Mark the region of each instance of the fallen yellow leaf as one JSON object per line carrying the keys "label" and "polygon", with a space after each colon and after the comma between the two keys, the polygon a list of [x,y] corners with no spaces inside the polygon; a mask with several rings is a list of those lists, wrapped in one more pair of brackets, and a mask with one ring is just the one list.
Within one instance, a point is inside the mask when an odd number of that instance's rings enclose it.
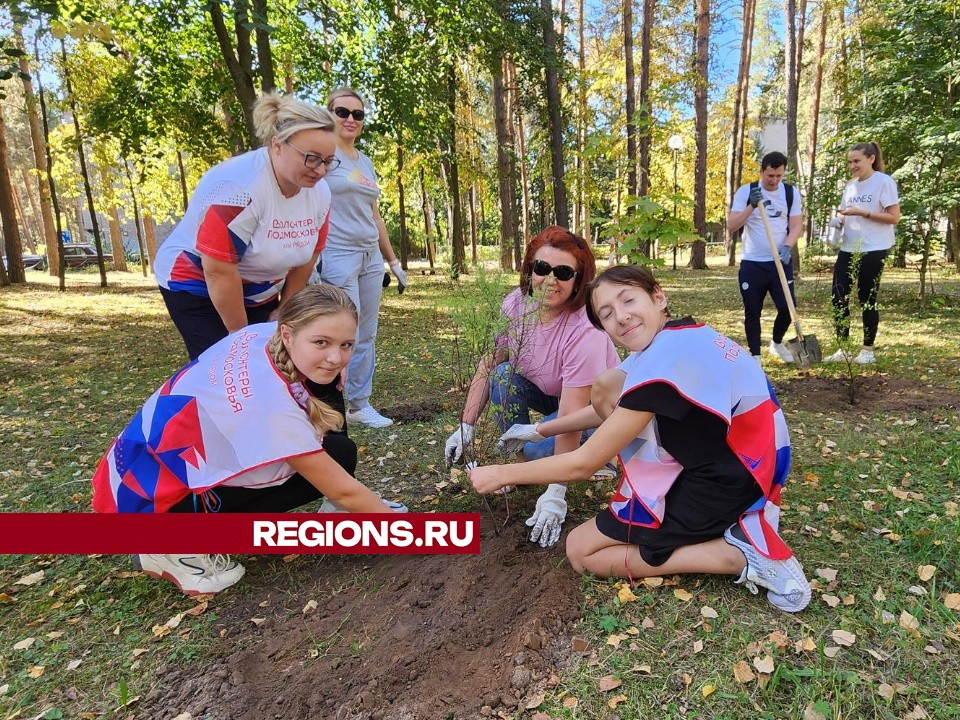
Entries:
{"label": "fallen yellow leaf", "polygon": [[768,654],[763,657],[755,657],[753,661],[754,666],[758,672],[769,675],[773,673],[774,669],[774,662],[773,657]]}
{"label": "fallen yellow leaf", "polygon": [[698,639],[694,642],[693,649],[694,654],[700,653],[704,649],[704,645],[703,641]]}
{"label": "fallen yellow leaf", "polygon": [[681,601],[686,602],[692,599],[693,595],[689,592],[683,589],[679,588],[673,591],[674,597]]}
{"label": "fallen yellow leaf", "polygon": [[712,684],[706,684],[701,690],[701,695],[705,698],[710,696],[716,690],[716,686]]}
{"label": "fallen yellow leaf", "polygon": [[618,704],[622,703],[627,701],[627,695],[620,694],[611,698],[607,702],[608,707],[612,709],[616,708]]}
{"label": "fallen yellow leaf", "polygon": [[873,599],[879,602],[882,602],[886,600],[886,596],[882,588],[878,586],[876,591],[873,596]]}
{"label": "fallen yellow leaf", "polygon": [[569,696],[563,700],[563,706],[569,709],[573,709],[577,707],[579,703],[578,697]]}
{"label": "fallen yellow leaf", "polygon": [[893,687],[887,683],[881,683],[878,688],[877,691],[880,696],[886,700],[890,700],[895,696],[895,691]]}
{"label": "fallen yellow leaf", "polygon": [[826,646],[823,651],[824,655],[829,658],[834,658],[840,652],[840,647],[836,646]]}
{"label": "fallen yellow leaf", "polygon": [[960,610],[960,593],[947,593],[944,597],[944,604],[948,609],[955,610]]}
{"label": "fallen yellow leaf", "polygon": [[29,668],[27,673],[29,677],[35,679],[40,678],[44,674],[45,670],[45,666],[39,665],[35,666],[32,666]]}
{"label": "fallen yellow leaf", "polygon": [[653,588],[660,587],[664,582],[664,578],[659,576],[654,576],[650,577],[643,578],[643,583],[648,587]]}
{"label": "fallen yellow leaf", "polygon": [[17,585],[31,586],[39,582],[45,577],[45,570],[40,570],[27,575],[17,580],[14,584]]}
{"label": "fallen yellow leaf", "polygon": [[625,583],[621,583],[617,596],[620,603],[623,604],[636,601],[638,598],[632,591],[629,585]]}
{"label": "fallen yellow leaf", "polygon": [[25,650],[31,647],[36,641],[36,639],[32,637],[28,637],[14,644],[13,647],[14,650]]}
{"label": "fallen yellow leaf", "polygon": [[795,644],[795,648],[799,651],[803,651],[810,652],[816,650],[817,646],[811,637],[808,636],[803,639],[799,641]]}
{"label": "fallen yellow leaf", "polygon": [[922,565],[917,568],[917,573],[920,580],[926,582],[932,578],[936,572],[937,568],[932,565]]}
{"label": "fallen yellow leaf", "polygon": [[733,671],[734,678],[738,683],[745,684],[755,680],[755,675],[749,665],[746,661],[741,660],[734,666]]}
{"label": "fallen yellow leaf", "polygon": [[852,646],[856,641],[856,635],[847,631],[841,630],[833,630],[831,634],[833,641],[842,646]]}
{"label": "fallen yellow leaf", "polygon": [[705,618],[710,619],[714,619],[718,618],[718,614],[716,610],[709,606],[703,606],[700,611],[700,615]]}
{"label": "fallen yellow leaf", "polygon": [[840,598],[831,594],[822,594],[821,598],[828,606],[832,608],[836,608],[840,603]]}
{"label": "fallen yellow leaf", "polygon": [[913,632],[917,632],[919,628],[919,620],[914,616],[906,611],[902,611],[899,620],[899,625],[906,630]]}
{"label": "fallen yellow leaf", "polygon": [[837,576],[838,571],[836,569],[828,568],[817,568],[815,573],[829,582],[835,581]]}

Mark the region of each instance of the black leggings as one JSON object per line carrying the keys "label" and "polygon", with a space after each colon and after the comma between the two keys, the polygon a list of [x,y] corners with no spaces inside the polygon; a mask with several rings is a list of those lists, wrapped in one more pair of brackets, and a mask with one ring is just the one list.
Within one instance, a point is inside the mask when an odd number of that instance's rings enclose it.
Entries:
{"label": "black leggings", "polygon": [[[234,486],[219,486],[201,495],[190,494],[170,508],[168,512],[244,512],[271,513],[286,512],[321,498],[322,494],[300,474],[294,474],[284,484],[262,488],[249,488]],[[325,436],[323,442],[324,451],[351,475],[355,474],[357,459],[357,445],[345,435],[333,433]]]}
{"label": "black leggings", "polygon": [[840,251],[834,268],[832,292],[832,301],[834,312],[835,331],[838,339],[848,340],[850,332],[850,319],[849,300],[854,280],[856,280],[858,296],[862,309],[863,333],[863,346],[873,347],[877,335],[880,316],[878,309],[877,299],[884,262],[889,250],[879,250],[855,254],[845,251]]}

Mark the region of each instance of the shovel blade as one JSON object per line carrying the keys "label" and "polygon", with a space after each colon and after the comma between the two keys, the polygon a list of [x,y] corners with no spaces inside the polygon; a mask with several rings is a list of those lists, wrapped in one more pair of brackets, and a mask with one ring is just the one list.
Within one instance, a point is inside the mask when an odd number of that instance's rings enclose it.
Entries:
{"label": "shovel blade", "polygon": [[822,350],[818,339],[812,335],[806,335],[801,342],[797,337],[787,341],[786,345],[799,365],[805,367],[822,361]]}

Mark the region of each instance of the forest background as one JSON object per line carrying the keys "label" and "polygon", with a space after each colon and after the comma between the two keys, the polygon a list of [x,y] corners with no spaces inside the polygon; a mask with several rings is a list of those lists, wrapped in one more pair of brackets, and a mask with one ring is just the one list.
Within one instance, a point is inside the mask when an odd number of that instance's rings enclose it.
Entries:
{"label": "forest background", "polygon": [[895,265],[919,255],[922,291],[928,258],[938,253],[960,266],[956,235],[960,217],[960,142],[956,90],[960,28],[957,4],[946,0],[857,0],[630,1],[422,0],[402,4],[380,0],[199,0],[8,2],[0,17],[0,71],[3,107],[0,129],[0,211],[9,270],[0,268],[0,284],[25,280],[20,253],[41,251],[51,274],[58,274],[61,231],[111,253],[118,270],[156,252],[157,227],[179,218],[200,175],[215,162],[256,146],[250,111],[258,93],[276,88],[319,103],[333,87],[349,83],[369,98],[371,113],[362,139],[381,176],[383,213],[403,264],[420,258],[456,277],[480,258],[497,259],[504,270],[517,267],[525,238],[549,223],[561,223],[597,242],[617,242],[619,254],[639,262],[662,263],[671,245],[691,243],[690,267],[705,268],[705,241],[723,242],[732,265],[737,241],[722,229],[725,210],[736,187],[755,178],[761,134],[775,124],[785,125],[786,147],[791,162],[787,176],[802,189],[808,209],[806,248],[819,252],[826,222],[845,178],[844,150],[855,141],[877,140],[901,189],[903,213]]}

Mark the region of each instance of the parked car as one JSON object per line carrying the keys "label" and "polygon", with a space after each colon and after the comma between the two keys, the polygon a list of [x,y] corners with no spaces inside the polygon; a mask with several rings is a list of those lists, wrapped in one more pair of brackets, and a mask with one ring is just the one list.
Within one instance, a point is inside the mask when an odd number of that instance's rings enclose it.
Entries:
{"label": "parked car", "polygon": [[[90,244],[83,244],[73,243],[68,245],[64,244],[64,256],[66,267],[78,269],[97,265],[97,257],[96,248]],[[112,265],[113,261],[113,255],[105,252],[103,255],[105,264]]]}
{"label": "parked car", "polygon": [[[25,270],[36,270],[41,271],[47,269],[46,257],[42,255],[38,255],[27,253],[22,254],[23,265]],[[9,269],[8,258],[3,256],[4,269]]]}

